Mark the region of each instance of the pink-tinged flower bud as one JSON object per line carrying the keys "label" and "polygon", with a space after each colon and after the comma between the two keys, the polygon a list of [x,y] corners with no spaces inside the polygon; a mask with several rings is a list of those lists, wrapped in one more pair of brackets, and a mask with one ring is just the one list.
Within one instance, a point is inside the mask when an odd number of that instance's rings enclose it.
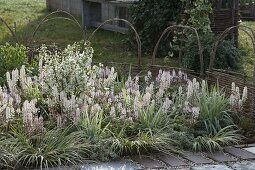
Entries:
{"label": "pink-tinged flower bud", "polygon": [[115,107],[113,105],[110,110],[110,116],[114,119],[116,116]]}
{"label": "pink-tinged flower bud", "polygon": [[196,118],[199,116],[200,112],[200,108],[198,107],[192,107],[192,110],[191,108],[193,116]]}
{"label": "pink-tinged flower bud", "polygon": [[248,91],[247,87],[244,87],[242,97],[242,101],[245,102],[247,100],[248,96]]}
{"label": "pink-tinged flower bud", "polygon": [[62,127],[62,119],[61,115],[57,115],[57,127]]}

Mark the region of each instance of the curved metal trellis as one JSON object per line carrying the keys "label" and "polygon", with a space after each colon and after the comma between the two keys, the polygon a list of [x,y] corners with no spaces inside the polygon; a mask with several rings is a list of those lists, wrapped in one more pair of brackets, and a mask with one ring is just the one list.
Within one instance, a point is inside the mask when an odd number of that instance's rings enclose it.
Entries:
{"label": "curved metal trellis", "polygon": [[112,19],[110,19],[105,21],[97,27],[98,28],[94,31],[92,33],[87,40],[90,41],[98,30],[108,23],[116,21],[122,21],[126,23],[134,32],[136,36],[137,45],[138,47],[137,46],[138,50],[138,65],[140,68],[141,64],[141,59],[142,53],[141,40],[138,33],[134,27],[133,24],[132,24],[128,21],[124,19],[114,18]]}
{"label": "curved metal trellis", "polygon": [[[29,42],[28,46],[30,46],[32,42],[33,41],[36,34],[42,25],[50,21],[58,19],[61,19],[73,22],[75,24],[79,27],[83,34],[83,39],[86,40],[86,33],[82,26],[81,25],[75,17],[69,13],[65,11],[59,10],[54,12],[53,12],[45,16],[40,22],[34,30],[32,34],[31,40]],[[60,17],[56,16],[58,17],[48,18],[54,15],[56,15],[57,14],[65,14],[69,16],[71,18],[65,17]]]}
{"label": "curved metal trellis", "polygon": [[[239,26],[234,26],[227,29],[221,34],[220,34],[218,38],[213,45],[213,46],[210,56],[211,54],[210,59],[209,72],[212,72],[214,66],[216,55],[217,49],[220,42],[221,41],[225,39],[229,34],[232,30],[237,28],[241,30],[247,34],[250,38],[252,42],[254,58],[255,58],[255,33],[252,28],[251,28],[247,26],[241,25],[237,25]],[[255,85],[255,61],[254,63],[253,80],[253,85]]]}
{"label": "curved metal trellis", "polygon": [[1,16],[0,18],[0,22],[2,22],[7,28],[15,40],[17,44],[18,42],[19,44],[19,40],[17,36],[11,28],[7,23]]}
{"label": "curved metal trellis", "polygon": [[165,35],[166,34],[169,32],[171,32],[178,28],[187,29],[191,30],[192,32],[193,30],[193,34],[194,32],[197,39],[199,52],[200,62],[200,76],[203,76],[204,75],[204,71],[203,54],[203,50],[199,36],[197,30],[194,28],[189,26],[177,25],[172,25],[174,26],[170,26],[165,29],[159,39],[154,49],[152,59],[152,63],[150,64],[154,65],[157,52],[159,45],[161,41]]}
{"label": "curved metal trellis", "polygon": [[245,114],[255,118],[255,61],[254,63],[253,78],[252,82],[247,79],[243,74],[231,71],[225,70],[214,69],[214,65],[216,56],[217,48],[221,41],[229,35],[233,29],[238,29],[244,32],[251,39],[253,50],[254,56],[255,58],[255,33],[253,29],[247,26],[241,25],[238,26],[234,26],[227,29],[221,34],[220,34],[215,42],[214,42],[212,50],[210,56],[210,62],[209,69],[207,73],[207,79],[213,84],[217,84],[225,89],[228,94],[232,93],[232,90],[231,85],[234,81],[240,89],[241,88],[248,87],[248,91],[247,100],[244,104],[243,107],[243,111]]}

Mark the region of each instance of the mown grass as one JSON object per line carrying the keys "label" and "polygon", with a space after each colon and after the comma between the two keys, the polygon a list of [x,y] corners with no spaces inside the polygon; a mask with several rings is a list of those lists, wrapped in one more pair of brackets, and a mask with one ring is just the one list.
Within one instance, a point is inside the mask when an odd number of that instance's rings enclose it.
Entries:
{"label": "mown grass", "polygon": [[[254,62],[254,56],[252,44],[250,37],[244,32],[243,31],[239,31],[239,48],[244,51],[245,51],[246,55],[243,59],[243,63],[244,73],[248,75],[250,78],[253,74]],[[255,31],[255,22],[253,21],[246,21],[241,23],[241,24],[247,26],[251,28]]]}
{"label": "mown grass", "polygon": [[[16,33],[22,43],[29,43],[33,31],[38,24],[49,12],[46,8],[45,0],[0,0],[0,15],[12,28],[15,21],[17,26]],[[130,44],[126,43],[128,36],[123,34],[100,30],[94,37],[91,43],[95,51],[94,60],[96,62],[106,62],[113,61],[111,62],[133,63],[137,64],[137,50],[130,48]],[[67,44],[71,44],[77,41],[82,40],[82,32],[77,26],[72,23],[65,20],[52,20],[41,27],[36,35],[32,45],[49,44],[56,44],[61,47],[65,47]],[[5,44],[3,43],[9,42],[13,43],[14,41],[7,28],[0,22],[0,44]],[[148,55],[143,55],[142,60],[142,64],[149,64],[151,59],[151,54],[146,54]],[[175,60],[168,62],[168,65],[177,66],[177,62]],[[163,59],[156,59],[157,64],[165,64]],[[87,30],[87,35],[90,35],[94,29]],[[81,22],[81,18],[77,17],[78,21]]]}

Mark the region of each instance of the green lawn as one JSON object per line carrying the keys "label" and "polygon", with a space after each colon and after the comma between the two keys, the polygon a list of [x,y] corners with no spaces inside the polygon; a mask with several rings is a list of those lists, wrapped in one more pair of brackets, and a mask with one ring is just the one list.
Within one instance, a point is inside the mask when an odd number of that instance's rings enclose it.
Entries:
{"label": "green lawn", "polygon": [[[0,15],[13,29],[14,22],[16,22],[17,27],[16,31],[19,38],[21,42],[26,43],[30,41],[32,33],[35,28],[44,16],[45,16],[49,13],[46,8],[45,0],[0,0]],[[91,42],[93,47],[95,51],[94,61],[99,62],[111,61],[116,62],[137,63],[137,53],[135,49],[131,49],[126,43],[127,35],[100,30],[95,36]],[[78,27],[72,23],[68,21],[64,20],[53,20],[42,26],[39,31],[36,35],[35,40],[33,44],[37,45],[42,43],[49,44],[55,43],[61,47],[64,47],[68,44],[78,41],[82,40],[82,33]],[[7,28],[0,22],[0,44],[3,44],[7,42],[13,42],[13,39],[9,33]],[[150,63],[151,55],[143,55],[142,59],[142,63],[145,64]],[[164,64],[163,59],[157,59],[157,64]],[[176,61],[168,63],[169,65],[176,66]],[[88,36],[94,29],[90,29],[86,32]],[[81,23],[81,18],[77,18]]]}
{"label": "green lawn", "polygon": [[[242,31],[239,31],[239,48],[245,51],[247,55],[244,59],[244,65],[243,63],[244,68],[244,72],[248,74],[250,76],[252,76],[253,72],[254,62],[254,57],[252,45],[251,41],[248,35]],[[247,26],[251,28],[255,31],[255,22],[253,21],[247,21],[240,24]]]}

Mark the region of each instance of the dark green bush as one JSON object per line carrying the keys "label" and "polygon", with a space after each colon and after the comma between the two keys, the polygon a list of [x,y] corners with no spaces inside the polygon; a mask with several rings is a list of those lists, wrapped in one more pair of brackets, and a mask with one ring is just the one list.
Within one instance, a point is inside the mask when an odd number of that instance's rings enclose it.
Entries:
{"label": "dark green bush", "polygon": [[[151,52],[156,43],[163,31],[169,24],[170,21],[177,21],[181,14],[183,9],[183,2],[180,0],[162,0],[158,1],[152,0],[141,0],[130,9],[131,13],[131,18],[134,25],[142,39],[142,44],[143,50],[147,52]],[[161,44],[166,44],[161,46],[161,50],[165,48],[168,43],[166,41]]]}
{"label": "dark green bush", "polygon": [[[212,14],[212,4],[207,0],[195,0],[186,10],[186,14],[188,18],[186,22],[189,26],[196,28],[200,38],[203,49],[204,63],[204,68],[207,69],[209,65],[210,59],[210,55],[213,45],[216,40],[216,35],[212,31],[210,27],[211,24],[209,16]],[[229,40],[221,41],[218,47],[215,60],[215,68],[237,70],[241,67],[241,58],[242,54],[240,50],[234,46],[234,44]],[[177,41],[178,50],[181,50],[182,54],[182,63],[184,67],[198,71],[200,69],[200,65],[198,45],[196,36],[189,31],[184,30],[184,41]]]}
{"label": "dark green bush", "polygon": [[9,71],[11,71],[17,68],[18,69],[23,65],[27,63],[27,60],[26,49],[23,45],[19,45],[17,44],[14,46],[11,45],[7,43],[5,45],[1,45],[0,48],[0,84],[4,84],[3,83],[5,80],[5,73]]}
{"label": "dark green bush", "polygon": [[[231,41],[225,40],[219,44],[216,54],[215,63],[214,63],[215,68],[237,70],[241,68],[241,61],[242,51],[235,47]],[[182,63],[184,67],[192,69],[198,71],[200,68],[200,64],[199,58],[197,41],[193,35],[186,43],[184,47],[182,49],[183,56],[182,57]],[[213,43],[215,42],[215,38],[213,34],[212,33],[210,34],[205,35],[207,36],[200,37],[202,43],[203,49],[204,63],[204,67],[206,70],[209,66],[210,60],[210,55],[212,48]]]}

